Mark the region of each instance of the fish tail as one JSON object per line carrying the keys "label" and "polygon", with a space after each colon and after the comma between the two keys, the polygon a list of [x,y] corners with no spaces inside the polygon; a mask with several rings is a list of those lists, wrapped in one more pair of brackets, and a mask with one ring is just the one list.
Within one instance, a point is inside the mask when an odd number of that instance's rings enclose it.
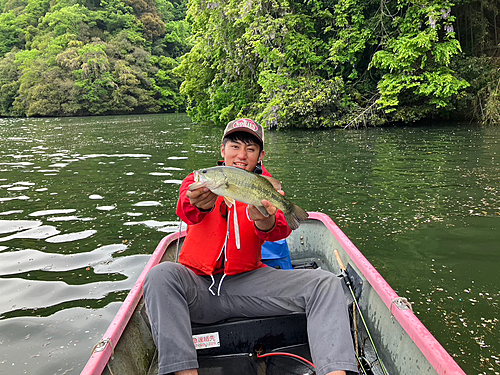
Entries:
{"label": "fish tail", "polygon": [[294,204],[293,205],[290,210],[285,213],[284,212],[285,218],[290,228],[293,230],[297,229],[299,226],[301,221],[306,221],[309,216],[307,212],[298,206]]}

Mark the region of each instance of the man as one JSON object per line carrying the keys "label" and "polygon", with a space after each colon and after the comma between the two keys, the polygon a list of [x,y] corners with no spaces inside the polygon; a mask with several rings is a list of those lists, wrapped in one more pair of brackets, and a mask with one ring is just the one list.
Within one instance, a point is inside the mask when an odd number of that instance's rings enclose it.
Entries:
{"label": "man", "polygon": [[[331,273],[320,270],[299,270],[281,271],[261,264],[261,248],[264,241],[274,241],[285,238],[291,233],[282,212],[265,200],[261,202],[270,215],[266,217],[254,206],[237,202],[229,208],[223,200],[205,187],[190,191],[189,187],[195,180],[191,173],[181,184],[177,212],[178,216],[188,224],[187,235],[179,257],[179,263],[161,263],[149,272],[144,287],[144,293],[153,335],[159,354],[159,374],[169,374],[196,375],[198,366],[196,352],[191,335],[191,322],[207,324],[233,317],[254,317],[273,316],[305,311],[307,318],[309,343],[317,375],[340,375],[348,371],[357,372],[345,298],[339,279]],[[224,165],[270,175],[261,165],[264,154],[264,132],[262,127],[250,119],[239,119],[229,123],[225,129],[221,149]],[[235,242],[236,235],[240,237],[239,246]]]}

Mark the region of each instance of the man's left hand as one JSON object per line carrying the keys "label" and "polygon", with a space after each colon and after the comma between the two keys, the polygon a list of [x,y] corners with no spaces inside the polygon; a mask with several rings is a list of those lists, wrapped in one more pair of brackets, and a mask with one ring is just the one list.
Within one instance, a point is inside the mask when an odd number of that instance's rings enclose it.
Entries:
{"label": "man's left hand", "polygon": [[259,230],[264,231],[270,231],[274,227],[276,220],[276,216],[277,208],[270,203],[270,202],[266,200],[262,200],[261,203],[265,208],[270,216],[265,216],[253,205],[248,205],[248,213],[251,220],[254,221],[255,225]]}

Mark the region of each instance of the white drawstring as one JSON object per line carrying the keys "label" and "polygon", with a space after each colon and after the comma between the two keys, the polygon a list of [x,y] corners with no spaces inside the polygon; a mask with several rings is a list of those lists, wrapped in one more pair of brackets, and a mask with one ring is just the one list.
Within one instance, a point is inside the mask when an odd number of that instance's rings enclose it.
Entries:
{"label": "white drawstring", "polygon": [[[225,240],[222,248],[217,259],[217,262],[221,257],[223,253],[224,255],[224,260],[227,261],[227,253],[226,255],[227,244],[229,236],[229,223],[227,226],[227,230]],[[230,212],[228,212],[228,219],[230,216]]]}
{"label": "white drawstring", "polygon": [[[228,237],[229,239],[229,226],[230,212],[228,209],[228,215],[227,219],[228,219],[227,229],[225,241],[219,254],[217,261],[220,259],[223,254],[224,254],[224,262],[227,262],[227,252],[226,252]],[[210,275],[212,279],[212,282],[208,289],[214,296],[216,295],[212,288],[215,284],[215,280],[213,275]],[[217,295],[220,296],[220,289],[222,281],[225,276],[225,273],[224,275],[221,279],[219,286],[218,285]]]}
{"label": "white drawstring", "polygon": [[[225,280],[226,274],[223,274],[223,275],[220,280],[219,283],[217,290],[217,296],[221,296],[220,295],[221,288],[224,278]],[[212,282],[208,289],[214,296],[216,295],[212,288],[215,284],[215,279],[213,275],[210,275]]]}
{"label": "white drawstring", "polygon": [[212,280],[212,282],[208,289],[212,294],[213,295],[215,296],[215,292],[211,289],[214,285],[215,283],[215,279],[213,275],[210,275]]}
{"label": "white drawstring", "polygon": [[224,274],[221,279],[220,279],[218,288],[217,292],[217,296],[220,296],[220,294],[222,283],[224,279],[226,276],[226,274]]}
{"label": "white drawstring", "polygon": [[239,251],[241,248],[240,240],[239,225],[237,216],[236,201],[234,203],[234,224],[235,240],[236,246]]}
{"label": "white drawstring", "polygon": [[[231,211],[228,208],[227,222],[227,229],[225,241],[222,248],[217,260],[218,261],[224,252],[224,262],[227,263],[227,243],[230,236],[230,216]],[[240,234],[239,230],[239,226],[236,207],[236,201],[233,205],[234,209],[234,216],[233,221],[234,225],[235,241],[237,249],[240,250],[241,248]],[[223,281],[226,276],[225,272],[219,282],[217,290],[217,296],[220,296],[221,287]],[[215,284],[215,279],[213,275],[210,275],[212,279],[212,282],[208,289],[214,296],[216,295],[212,289]],[[248,211],[247,214],[248,217]]]}

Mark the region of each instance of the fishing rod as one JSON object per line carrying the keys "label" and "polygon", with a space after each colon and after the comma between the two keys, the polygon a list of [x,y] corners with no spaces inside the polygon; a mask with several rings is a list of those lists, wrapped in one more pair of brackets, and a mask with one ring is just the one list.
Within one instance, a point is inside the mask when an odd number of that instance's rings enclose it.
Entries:
{"label": "fishing rod", "polygon": [[[369,331],[367,324],[365,320],[358,302],[346,269],[338,251],[335,248],[334,253],[340,268],[342,278],[345,283],[350,291],[353,299],[353,304],[355,305],[367,334],[372,346],[377,359],[381,367],[382,371],[384,375],[388,375],[388,374],[379,355],[373,339]],[[363,358],[360,357],[358,351],[358,341],[357,324],[355,316],[356,316],[354,307],[353,310],[353,323],[355,327],[356,356],[362,370],[365,372],[361,361]]]}

